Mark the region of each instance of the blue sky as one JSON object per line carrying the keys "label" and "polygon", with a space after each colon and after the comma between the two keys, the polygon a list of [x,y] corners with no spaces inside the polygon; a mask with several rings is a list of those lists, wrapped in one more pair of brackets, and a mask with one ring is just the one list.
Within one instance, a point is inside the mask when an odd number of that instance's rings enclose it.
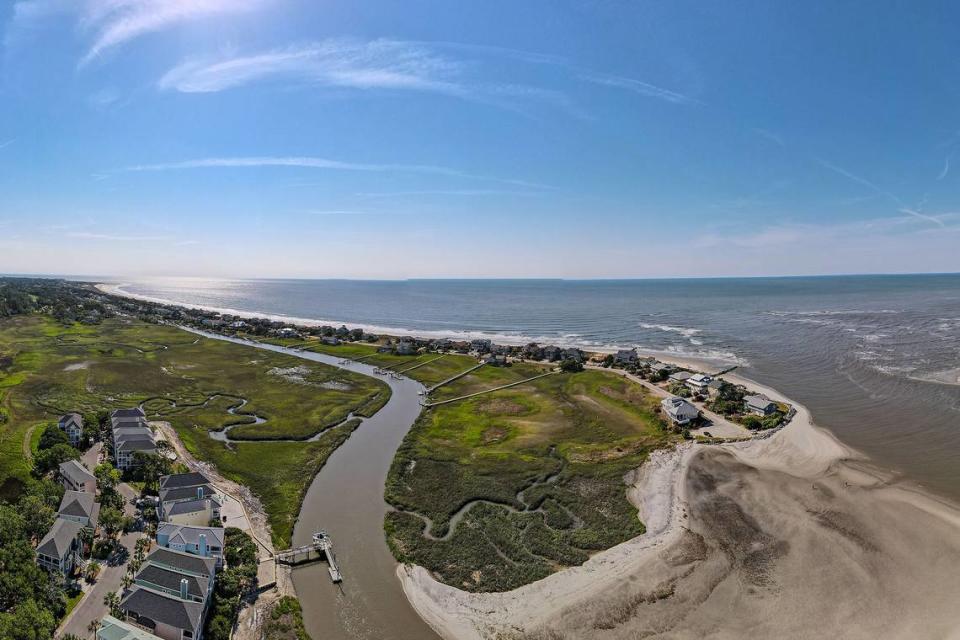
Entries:
{"label": "blue sky", "polygon": [[634,277],[960,271],[960,44],[954,29],[960,10],[947,3],[850,2],[846,3],[540,1],[472,2],[285,0],[23,0],[3,3],[0,81],[0,272],[248,277]]}

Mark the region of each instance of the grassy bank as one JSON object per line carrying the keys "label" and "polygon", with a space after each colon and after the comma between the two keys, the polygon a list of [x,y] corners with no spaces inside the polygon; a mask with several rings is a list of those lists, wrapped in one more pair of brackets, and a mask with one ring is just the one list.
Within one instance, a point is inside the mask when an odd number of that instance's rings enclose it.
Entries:
{"label": "grassy bank", "polygon": [[[0,322],[0,404],[9,418],[0,427],[0,485],[7,496],[15,495],[31,470],[23,452],[40,430],[30,428],[51,422],[66,411],[90,412],[144,403],[150,419],[170,421],[194,456],[214,463],[225,475],[251,488],[265,502],[277,544],[286,544],[305,489],[326,458],[357,427],[354,420],[334,429],[352,411],[360,415],[371,415],[389,399],[389,388],[381,382],[321,364],[226,342],[198,337],[178,329],[118,319],[94,326],[63,326],[44,316],[30,315]],[[252,440],[228,446],[209,437],[208,431],[239,423],[230,435]],[[324,432],[317,442],[256,442],[273,439],[301,439]],[[253,414],[266,420],[261,424],[253,424]]]}
{"label": "grassy bank", "polygon": [[[593,553],[643,533],[643,526],[626,497],[623,475],[641,465],[651,450],[669,445],[677,437],[669,434],[658,412],[658,401],[642,387],[609,372],[587,371],[547,377],[524,385],[425,410],[397,453],[389,475],[385,497],[398,511],[388,514],[385,525],[388,542],[398,560],[423,565],[446,583],[472,591],[504,591],[538,579],[563,567],[581,564]],[[537,375],[545,368],[531,364],[519,364],[506,368],[484,367],[437,391],[435,399],[457,397]],[[424,516],[432,522],[431,539],[425,536]],[[451,517],[472,503],[453,527]]]}

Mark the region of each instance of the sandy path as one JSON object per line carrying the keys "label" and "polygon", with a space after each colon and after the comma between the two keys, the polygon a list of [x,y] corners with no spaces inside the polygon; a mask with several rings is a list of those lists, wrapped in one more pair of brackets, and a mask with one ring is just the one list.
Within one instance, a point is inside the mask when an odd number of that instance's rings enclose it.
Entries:
{"label": "sandy path", "polygon": [[[889,483],[891,479],[811,422],[806,408],[791,402],[798,410],[792,423],[767,439],[718,446],[684,445],[679,451],[658,453],[638,471],[628,494],[649,529],[644,535],[593,556],[588,562],[504,594],[471,594],[439,583],[422,567],[400,567],[397,572],[413,607],[442,637],[450,639],[628,639],[651,637],[680,638],[943,638],[960,637],[960,616],[953,602],[960,588],[955,568],[960,565],[960,511],[909,486]],[[779,400],[788,400],[774,390],[735,376],[725,376]]]}

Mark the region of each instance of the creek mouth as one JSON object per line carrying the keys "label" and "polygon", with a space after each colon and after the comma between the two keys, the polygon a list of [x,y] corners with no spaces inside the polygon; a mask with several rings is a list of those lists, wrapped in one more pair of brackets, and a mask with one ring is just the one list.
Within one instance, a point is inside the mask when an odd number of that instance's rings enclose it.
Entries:
{"label": "creek mouth", "polygon": [[306,629],[312,637],[328,640],[427,640],[439,638],[410,606],[396,574],[398,564],[387,546],[383,528],[384,518],[390,508],[383,498],[387,475],[397,448],[422,411],[420,394],[425,388],[418,382],[398,374],[377,374],[373,366],[328,355],[245,340],[183,327],[188,331],[201,336],[275,352],[357,373],[383,381],[392,390],[388,402],[372,416],[368,417],[330,457],[312,482],[304,498],[293,532],[292,546],[308,544],[314,532],[324,530],[330,533],[345,580],[339,585],[332,584],[323,563],[293,569],[293,582],[302,606]]}

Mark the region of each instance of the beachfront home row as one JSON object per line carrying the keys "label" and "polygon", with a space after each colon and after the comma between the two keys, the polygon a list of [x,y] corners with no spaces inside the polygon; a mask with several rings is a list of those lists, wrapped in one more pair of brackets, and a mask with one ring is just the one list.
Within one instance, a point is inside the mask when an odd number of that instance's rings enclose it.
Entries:
{"label": "beachfront home row", "polygon": [[97,488],[97,481],[95,476],[84,466],[76,460],[69,460],[59,465],[58,470],[64,488],[69,491],[86,492],[92,494],[96,494]]}
{"label": "beachfront home row", "polygon": [[60,417],[58,423],[58,428],[67,435],[69,444],[75,447],[79,445],[83,437],[83,430],[84,426],[82,416],[77,413],[69,413]]}
{"label": "beachfront home row", "polygon": [[661,403],[662,408],[672,422],[677,425],[688,425],[699,417],[700,413],[696,406],[682,398],[673,396],[665,399]]}
{"label": "beachfront home row", "polygon": [[160,477],[159,501],[157,512],[159,521],[188,526],[206,526],[213,520],[220,520],[222,499],[206,477],[202,473],[192,472],[190,473],[168,475]]}
{"label": "beachfront home row", "polygon": [[111,421],[114,459],[116,467],[121,470],[127,470],[135,464],[135,453],[156,454],[157,450],[155,436],[146,421],[146,416],[142,409],[138,407],[130,409],[119,409],[111,412]]}
{"label": "beachfront home row", "polygon": [[201,640],[204,620],[212,597],[216,573],[216,562],[212,559],[159,547],[147,557],[120,601],[119,608],[124,618],[116,624],[116,618],[103,620],[97,635],[98,640],[135,639],[139,640],[144,637],[130,633],[129,627],[145,631],[162,640]]}

